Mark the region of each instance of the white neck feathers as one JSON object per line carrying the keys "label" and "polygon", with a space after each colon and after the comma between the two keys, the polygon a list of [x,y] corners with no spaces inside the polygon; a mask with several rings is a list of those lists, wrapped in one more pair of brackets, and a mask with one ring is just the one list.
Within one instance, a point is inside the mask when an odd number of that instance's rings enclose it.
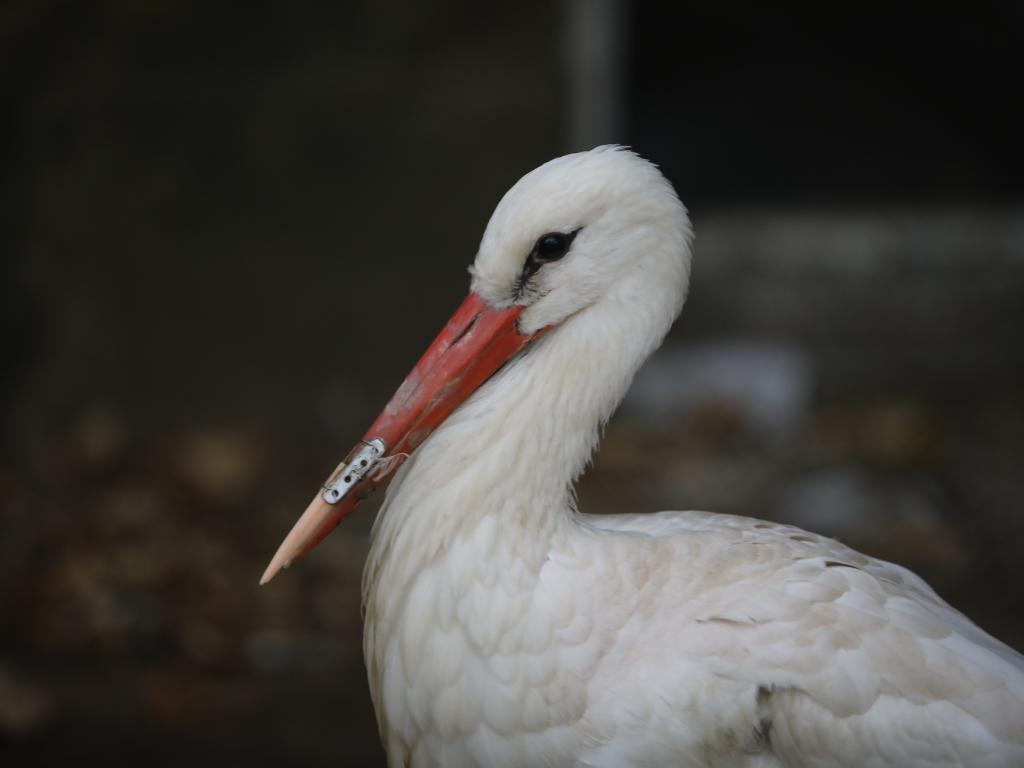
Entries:
{"label": "white neck feathers", "polygon": [[[526,566],[541,566],[554,535],[572,521],[572,485],[590,459],[603,426],[625,394],[637,369],[663,338],[680,310],[688,281],[689,258],[667,258],[662,254],[640,263],[636,273],[625,276],[613,291],[542,336],[477,391],[415,452],[394,480],[375,526],[371,553],[365,576],[364,599],[369,600],[378,580],[388,580],[388,590],[403,594],[417,573],[452,547],[466,541],[483,522]],[[666,248],[687,249],[686,241],[664,243]],[[477,566],[499,565],[492,554]]]}

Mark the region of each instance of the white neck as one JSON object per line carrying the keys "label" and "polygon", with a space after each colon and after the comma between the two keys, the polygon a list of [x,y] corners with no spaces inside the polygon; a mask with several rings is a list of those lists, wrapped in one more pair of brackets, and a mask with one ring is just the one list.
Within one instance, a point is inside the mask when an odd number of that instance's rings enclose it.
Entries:
{"label": "white neck", "polygon": [[573,524],[573,483],[589,461],[603,425],[624,396],[638,367],[661,341],[677,314],[686,291],[686,262],[676,280],[642,270],[605,297],[534,342],[471,397],[416,451],[393,481],[376,524],[364,580],[364,600],[369,613],[382,606],[370,605],[381,581],[387,582],[387,594],[404,595],[416,575],[447,551],[470,540],[481,529],[501,543],[486,557],[477,558],[474,568],[503,567],[503,551],[522,568],[540,568],[555,535]]}
{"label": "white neck", "polygon": [[[627,152],[606,148],[556,161],[525,177],[505,196],[489,222],[472,269],[474,293],[495,308],[523,300],[519,329],[528,336],[549,327],[463,404],[414,452],[393,480],[376,523],[363,580],[365,660],[379,722],[391,761],[407,762],[409,748],[430,746],[419,738],[434,727],[476,729],[482,707],[500,718],[515,713],[528,683],[533,695],[564,702],[565,717],[578,716],[583,688],[559,675],[545,688],[532,661],[538,638],[554,631],[550,585],[544,590],[545,566],[581,545],[590,530],[575,513],[572,484],[590,460],[602,427],[622,399],[637,369],[663,338],[679,312],[688,286],[690,229],[684,208],[657,169]],[[537,272],[526,295],[516,290],[524,271],[524,259],[544,232],[579,231],[569,254]]]}
{"label": "white neck", "polygon": [[[639,270],[602,298],[539,338],[487,382],[422,444],[395,477],[375,525],[363,580],[364,654],[378,721],[389,753],[398,754],[417,737],[412,712],[428,718],[432,695],[459,673],[450,662],[473,664],[498,652],[504,646],[528,644],[529,622],[523,614],[533,606],[545,563],[556,551],[569,549],[582,530],[573,511],[572,484],[589,460],[604,423],[622,399],[638,367],[663,338],[681,306],[687,284],[688,258],[672,280],[657,270]],[[470,709],[484,705],[479,688],[459,704]],[[483,678],[472,673],[462,681],[472,687],[483,684]]]}

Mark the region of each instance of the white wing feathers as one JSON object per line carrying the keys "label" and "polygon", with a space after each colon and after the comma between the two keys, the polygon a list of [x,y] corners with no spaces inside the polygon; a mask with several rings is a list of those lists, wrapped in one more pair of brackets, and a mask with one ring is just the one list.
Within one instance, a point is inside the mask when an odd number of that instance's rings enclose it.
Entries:
{"label": "white wing feathers", "polygon": [[738,683],[756,700],[756,728],[764,751],[770,752],[784,765],[963,765],[1024,766],[1024,657],[985,633],[940,598],[923,580],[900,566],[864,556],[835,541],[791,527],[738,517],[691,512],[587,518],[585,524],[597,530],[652,538],[675,551],[659,551],[679,572],[676,600],[652,614],[651,623],[674,622],[671,645],[649,648],[671,665],[674,657],[694,660],[721,680]]}

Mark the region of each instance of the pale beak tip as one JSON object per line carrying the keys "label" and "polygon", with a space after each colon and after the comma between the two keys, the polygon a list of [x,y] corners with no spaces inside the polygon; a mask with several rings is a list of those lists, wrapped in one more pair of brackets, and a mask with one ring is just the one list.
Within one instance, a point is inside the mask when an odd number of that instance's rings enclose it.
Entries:
{"label": "pale beak tip", "polygon": [[283,569],[288,569],[291,565],[293,561],[295,552],[297,546],[290,534],[282,544],[270,562],[260,579],[260,586],[267,584]]}
{"label": "pale beak tip", "polygon": [[270,582],[282,569],[286,569],[291,565],[293,557],[289,557],[294,553],[295,543],[290,538],[286,538],[270,562],[260,579],[260,587]]}
{"label": "pale beak tip", "polygon": [[272,563],[266,568],[259,581],[259,586],[263,586],[267,584],[272,580],[279,570],[279,567],[275,567],[274,563]]}
{"label": "pale beak tip", "polygon": [[260,586],[267,584],[283,569],[288,569],[295,560],[302,555],[304,546],[316,533],[319,529],[336,511],[335,507],[326,503],[318,493],[313,499],[299,520],[285,538],[260,579]]}

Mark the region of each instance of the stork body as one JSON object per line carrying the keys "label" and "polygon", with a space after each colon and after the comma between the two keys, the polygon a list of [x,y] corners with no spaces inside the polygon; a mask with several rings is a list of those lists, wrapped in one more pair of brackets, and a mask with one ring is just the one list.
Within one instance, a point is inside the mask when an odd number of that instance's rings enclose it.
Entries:
{"label": "stork body", "polygon": [[[601,427],[622,399],[639,365],[660,343],[682,306],[688,286],[690,230],[686,212],[656,168],[623,149],[601,148],[552,161],[523,178],[502,200],[488,225],[473,270],[473,292],[488,307],[513,309],[526,345],[442,421],[399,470],[377,520],[364,578],[365,652],[372,694],[389,763],[395,766],[1024,766],[1024,659],[950,607],[913,573],[794,527],[702,512],[663,512],[649,515],[591,516],[576,511],[572,487],[595,448]],[[570,243],[562,254],[544,234],[561,232]]]}

